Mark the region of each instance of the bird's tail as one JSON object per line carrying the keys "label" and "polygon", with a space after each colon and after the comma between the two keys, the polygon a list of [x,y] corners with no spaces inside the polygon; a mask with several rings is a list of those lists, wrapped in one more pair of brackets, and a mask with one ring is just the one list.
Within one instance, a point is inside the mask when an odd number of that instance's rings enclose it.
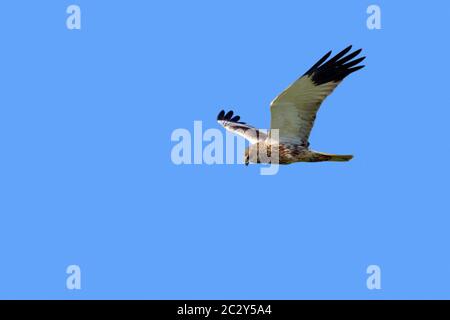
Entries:
{"label": "bird's tail", "polygon": [[318,155],[321,161],[332,161],[343,162],[350,161],[353,157],[353,155],[339,155],[331,154],[316,152],[316,155]]}

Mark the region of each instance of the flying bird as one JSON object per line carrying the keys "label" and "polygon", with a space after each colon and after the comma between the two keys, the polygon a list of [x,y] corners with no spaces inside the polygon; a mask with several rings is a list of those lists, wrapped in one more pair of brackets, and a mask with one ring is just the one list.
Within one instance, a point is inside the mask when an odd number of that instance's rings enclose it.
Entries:
{"label": "flying bird", "polygon": [[[272,150],[278,151],[278,164],[289,164],[297,162],[348,161],[352,159],[353,155],[340,155],[317,152],[309,148],[309,136],[315,121],[316,115],[322,103],[345,78],[352,73],[364,67],[364,65],[359,65],[366,57],[356,57],[361,53],[362,49],[351,52],[352,46],[350,46],[331,58],[332,51],[328,52],[318,61],[301,77],[293,83],[289,87],[273,100],[270,106],[271,116],[271,131],[267,134],[241,121],[239,116],[230,111],[226,113],[223,109],[217,116],[217,121],[226,129],[245,138],[250,142],[250,146],[245,149],[244,164],[255,163],[269,163],[273,160],[271,156]],[[278,139],[274,138],[271,133],[273,129],[278,129]]]}

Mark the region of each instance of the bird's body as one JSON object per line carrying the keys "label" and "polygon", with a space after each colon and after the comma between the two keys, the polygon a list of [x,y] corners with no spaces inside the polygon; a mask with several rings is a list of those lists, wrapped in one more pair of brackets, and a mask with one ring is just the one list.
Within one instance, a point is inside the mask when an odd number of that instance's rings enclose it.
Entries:
{"label": "bird's body", "polygon": [[[254,144],[247,148],[245,153],[244,162],[259,163],[272,163],[275,157],[277,164],[289,164],[297,162],[307,162],[340,161],[348,161],[352,159],[353,155],[336,155],[323,153],[312,150],[302,145],[287,142],[285,143],[272,143],[263,141],[258,143]],[[278,152],[278,155],[274,157],[273,152]]]}
{"label": "bird's body", "polygon": [[339,85],[342,80],[350,74],[364,67],[358,64],[366,58],[353,59],[360,54],[361,49],[349,54],[351,45],[332,58],[328,60],[331,54],[331,50],[315,64],[302,76],[271,102],[271,128],[269,135],[241,121],[239,116],[233,116],[233,110],[226,113],[222,109],[217,118],[218,122],[227,129],[249,140],[251,145],[246,149],[244,159],[245,164],[252,163],[269,163],[288,164],[299,162],[344,161],[352,160],[353,155],[337,155],[318,152],[309,149],[309,136],[315,120],[318,109],[327,96]]}

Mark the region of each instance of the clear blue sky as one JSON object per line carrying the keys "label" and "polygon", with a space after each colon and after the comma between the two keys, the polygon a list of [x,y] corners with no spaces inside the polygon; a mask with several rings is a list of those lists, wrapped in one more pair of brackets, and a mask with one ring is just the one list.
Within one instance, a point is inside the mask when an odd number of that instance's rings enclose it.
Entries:
{"label": "clear blue sky", "polygon": [[[449,177],[448,18],[450,3],[443,1],[420,2],[399,1],[179,1],[21,1],[4,2],[0,15],[1,52],[0,93],[0,298],[199,298],[293,299],[308,298],[450,298],[450,216],[448,191]],[[260,176],[258,166],[217,165],[175,166],[170,159],[172,131],[177,128],[192,129],[194,120],[202,120],[205,128],[219,128],[214,118],[221,108],[236,110],[245,121],[264,128],[269,126],[269,102],[330,49],[337,51],[350,44],[364,48],[367,68],[350,76],[322,106],[311,139],[312,148],[326,152],[355,154],[351,163],[296,164],[282,168],[276,176]],[[366,29],[366,8],[376,2],[382,9],[382,31]],[[74,264],[82,267],[82,290],[66,290],[66,266]],[[366,268],[373,263],[382,269],[382,290],[373,291],[366,289]],[[66,29],[66,7],[75,2],[82,10],[82,30]]]}

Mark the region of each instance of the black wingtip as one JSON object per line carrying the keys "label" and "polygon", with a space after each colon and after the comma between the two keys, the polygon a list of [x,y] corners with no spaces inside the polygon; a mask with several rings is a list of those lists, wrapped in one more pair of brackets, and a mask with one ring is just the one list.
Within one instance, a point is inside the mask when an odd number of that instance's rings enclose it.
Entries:
{"label": "black wingtip", "polygon": [[226,113],[225,114],[225,110],[221,110],[218,115],[217,117],[217,121],[224,121],[236,123],[245,124],[245,122],[238,121],[240,120],[240,116],[236,115],[233,114],[235,113],[231,110]]}
{"label": "black wingtip", "polygon": [[310,74],[319,67],[331,56],[332,52],[331,50],[328,52],[320,59],[308,70],[306,71],[304,75],[308,75]]}
{"label": "black wingtip", "polygon": [[335,62],[341,59],[342,58],[352,49],[352,45],[349,46],[337,54],[332,58],[328,61],[331,62]]}
{"label": "black wingtip", "polygon": [[344,67],[348,69],[349,68],[359,64],[360,63],[365,60],[366,57],[360,57],[362,58],[355,59],[351,61],[341,65],[343,66],[341,67]]}
{"label": "black wingtip", "polygon": [[218,115],[217,118],[218,121],[223,119],[224,115],[225,115],[225,111],[223,110],[221,110]]}
{"label": "black wingtip", "polygon": [[361,69],[365,67],[365,65],[359,65],[361,66],[357,66],[349,69],[350,72],[351,70],[351,73]]}
{"label": "black wingtip", "polygon": [[232,117],[234,113],[231,109],[230,111],[227,112],[224,117],[225,120],[231,120]]}
{"label": "black wingtip", "polygon": [[346,53],[350,51],[353,47],[353,45],[351,44],[349,45],[343,50],[342,51]]}
{"label": "black wingtip", "polygon": [[327,61],[329,55],[327,54],[316,63],[306,74],[311,76],[313,82],[317,85],[319,85],[330,82],[337,82],[341,81],[350,74],[362,68],[364,66],[358,66],[366,57],[355,58],[362,52],[362,48],[354,51],[350,52],[353,47],[351,44]]}

